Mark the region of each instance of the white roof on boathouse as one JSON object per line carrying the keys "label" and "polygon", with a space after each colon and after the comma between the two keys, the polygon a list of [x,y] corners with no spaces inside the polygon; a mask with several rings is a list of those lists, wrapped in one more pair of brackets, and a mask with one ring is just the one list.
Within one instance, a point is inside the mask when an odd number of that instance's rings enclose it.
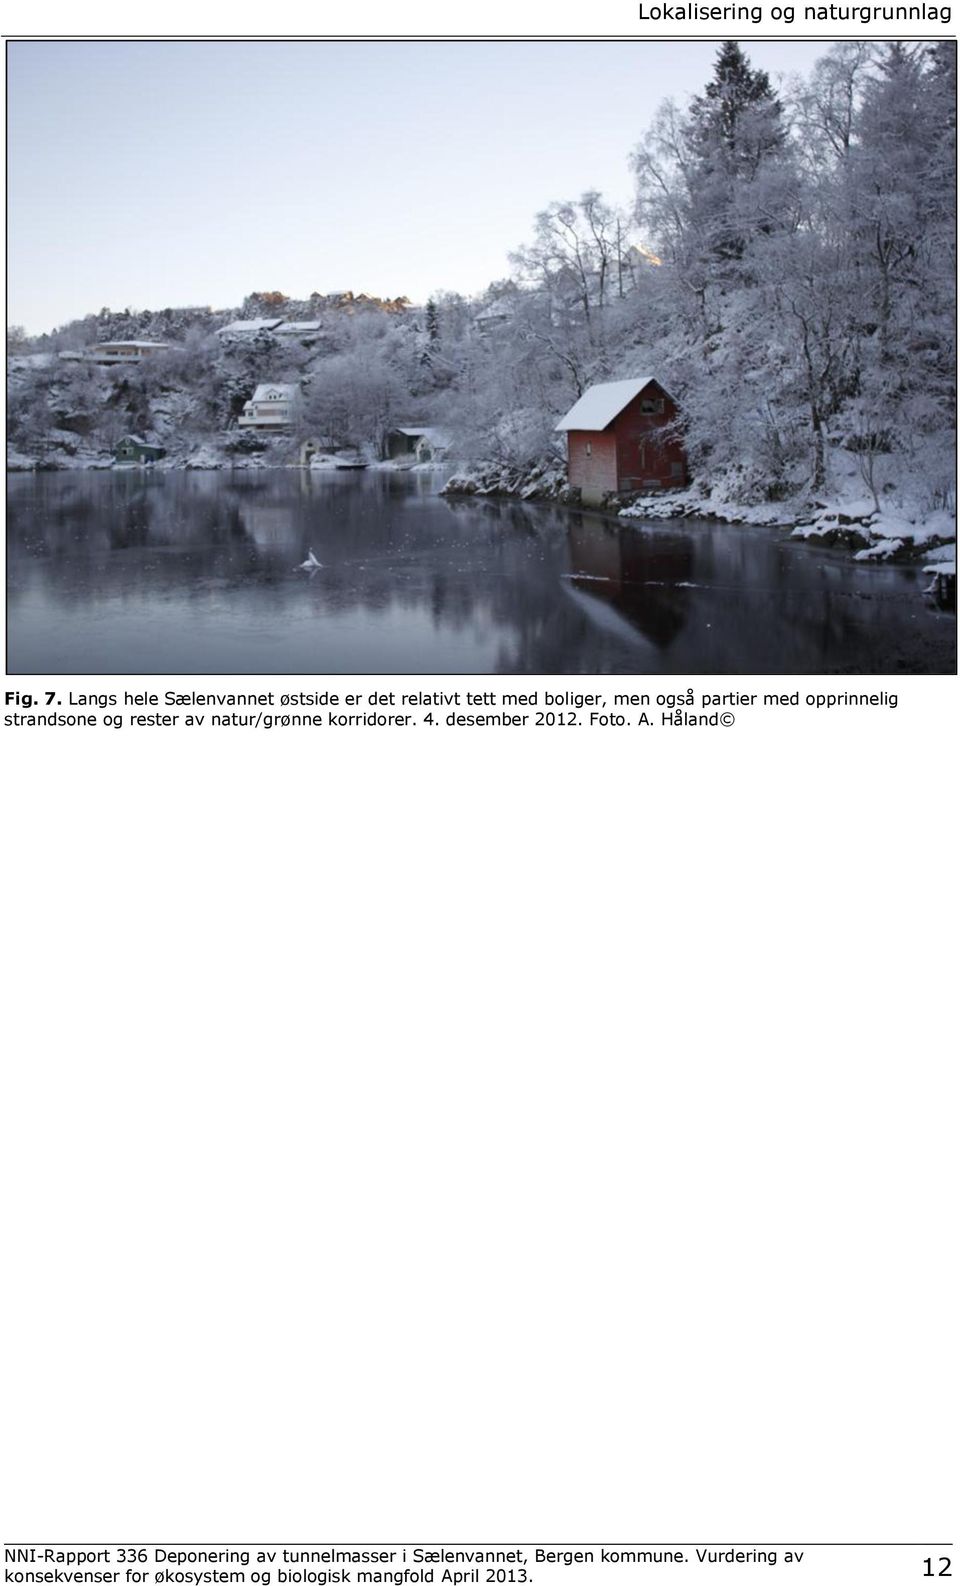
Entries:
{"label": "white roof on boathouse", "polygon": [[578,430],[600,431],[606,428],[630,402],[634,400],[655,377],[644,376],[633,379],[593,385],[583,394],[565,416],[555,427],[558,431]]}

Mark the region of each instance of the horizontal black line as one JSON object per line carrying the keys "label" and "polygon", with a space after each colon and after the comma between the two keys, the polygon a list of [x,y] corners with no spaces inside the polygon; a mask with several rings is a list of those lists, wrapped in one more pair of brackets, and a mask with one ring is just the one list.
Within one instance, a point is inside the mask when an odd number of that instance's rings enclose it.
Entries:
{"label": "horizontal black line", "polygon": [[[534,33],[516,34],[474,33],[452,34],[296,34],[284,35],[180,34],[176,35],[136,34],[30,34],[2,35],[4,42],[129,42],[340,42],[581,42],[695,43],[723,41],[724,34],[675,35],[632,33],[612,33],[579,35],[574,33],[556,34]],[[750,42],[785,42],[828,43],[857,41],[862,35],[815,34],[801,33],[786,39],[782,33],[769,35],[749,34]],[[935,41],[946,34],[896,34],[896,41]],[[870,35],[874,42],[889,42],[893,36]]]}

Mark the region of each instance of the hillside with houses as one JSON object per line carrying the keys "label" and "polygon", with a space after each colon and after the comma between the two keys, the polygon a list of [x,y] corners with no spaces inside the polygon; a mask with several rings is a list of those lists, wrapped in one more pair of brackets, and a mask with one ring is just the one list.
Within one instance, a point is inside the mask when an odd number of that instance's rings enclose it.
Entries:
{"label": "hillside with houses", "polygon": [[[336,290],[297,299],[275,291],[253,292],[238,307],[102,312],[33,339],[13,330],[9,350],[9,461],[12,468],[444,465],[455,489],[583,499],[587,476],[600,506],[643,514],[692,512],[791,524],[869,555],[902,555],[954,533],[956,45],[843,43],[828,49],[810,76],[775,88],[734,43],[719,48],[713,77],[687,105],[664,104],[631,156],[636,200],[627,214],[593,191],[546,205],[511,258],[511,274],[475,298],[439,291],[424,303]],[[598,469],[622,407],[593,432],[570,421],[573,413],[609,411],[592,391],[630,385],[640,418],[661,420],[661,469],[643,453],[625,475]],[[566,469],[575,432],[582,480]]]}
{"label": "hillside with houses", "polygon": [[388,457],[401,416],[409,429],[424,419],[424,310],[416,311],[406,298],[381,298],[344,291],[297,302],[276,291],[253,293],[236,309],[189,308],[117,313],[105,310],[38,338],[14,337],[8,356],[10,467],[46,469],[100,467],[129,462],[195,467],[288,465],[347,452],[374,460]]}

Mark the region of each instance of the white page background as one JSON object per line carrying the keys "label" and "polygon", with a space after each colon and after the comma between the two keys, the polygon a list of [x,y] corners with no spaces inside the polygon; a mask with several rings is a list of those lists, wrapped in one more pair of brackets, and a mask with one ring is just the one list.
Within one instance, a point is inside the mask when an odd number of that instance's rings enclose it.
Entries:
{"label": "white page background", "polygon": [[898,682],[899,712],[835,714],[804,729],[789,716],[720,733],[284,733],[70,732],[20,737],[8,796],[13,1004],[6,1159],[16,1303],[7,1321],[14,1374],[5,1488],[18,1537],[216,1541],[270,1539],[690,1540],[690,1534],[763,1540],[912,1540],[940,1532],[953,1491],[942,1443],[955,1329],[947,1242],[952,1166],[949,897],[944,888],[944,792],[933,702],[950,711],[953,679]]}
{"label": "white page background", "polygon": [[[741,721],[731,733],[338,732],[334,735],[77,731],[5,735],[6,1017],[3,1533],[13,1541],[488,1541],[942,1541],[956,1502],[955,1106],[952,1044],[956,679],[895,678],[899,710]],[[633,6],[576,6],[363,8],[366,30],[631,30]],[[223,26],[179,5],[152,20],[100,5],[81,19],[90,30]],[[350,31],[359,15],[322,7],[265,20],[241,7],[231,26]],[[826,1580],[915,1579],[918,1565],[851,1553]],[[55,32],[81,17],[47,5],[21,28]],[[184,687],[183,679],[89,680],[94,687]]]}

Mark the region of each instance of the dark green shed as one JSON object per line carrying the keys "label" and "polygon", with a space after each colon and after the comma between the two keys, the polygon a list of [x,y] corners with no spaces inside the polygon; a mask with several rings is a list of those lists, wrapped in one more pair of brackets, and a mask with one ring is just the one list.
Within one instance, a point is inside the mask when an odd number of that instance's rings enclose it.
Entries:
{"label": "dark green shed", "polygon": [[156,461],[165,455],[165,448],[148,442],[141,437],[132,434],[123,438],[115,447],[115,461],[120,462],[136,462],[140,463]]}

